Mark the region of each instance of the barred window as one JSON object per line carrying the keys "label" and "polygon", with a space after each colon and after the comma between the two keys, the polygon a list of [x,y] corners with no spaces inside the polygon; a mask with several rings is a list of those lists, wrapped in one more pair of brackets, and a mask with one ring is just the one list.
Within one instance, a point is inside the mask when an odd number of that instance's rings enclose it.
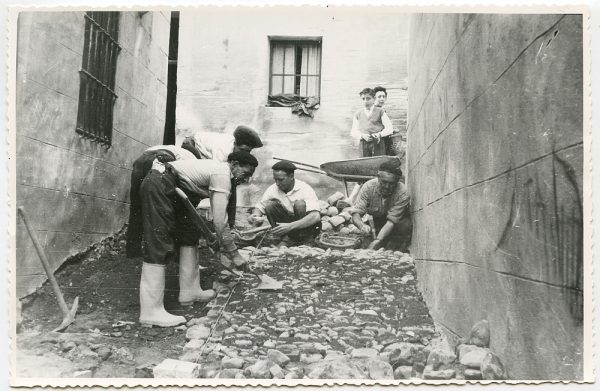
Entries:
{"label": "barred window", "polygon": [[302,97],[308,97],[312,96],[319,97],[320,93],[321,44],[321,37],[270,37],[270,84],[269,95],[286,94],[293,94]]}
{"label": "barred window", "polygon": [[80,71],[80,88],[76,132],[86,137],[92,139],[110,147],[112,141],[113,109],[117,96],[115,92],[115,80],[117,57],[121,49],[118,43],[119,12],[85,12],[85,31],[82,67]]}

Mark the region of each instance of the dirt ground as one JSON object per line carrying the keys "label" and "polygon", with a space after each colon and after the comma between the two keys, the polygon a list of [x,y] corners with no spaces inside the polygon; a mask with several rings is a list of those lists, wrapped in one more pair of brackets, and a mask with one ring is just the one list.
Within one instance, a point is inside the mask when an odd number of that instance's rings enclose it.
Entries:
{"label": "dirt ground", "polygon": [[[22,301],[22,320],[17,331],[17,377],[151,377],[149,369],[167,358],[180,359],[186,343],[186,328],[144,328],[137,323],[139,312],[139,283],[142,259],[127,259],[124,252],[125,244],[122,233],[103,247],[61,267],[56,276],[68,305],[79,296],[79,309],[74,323],[63,333],[51,332],[61,321],[62,317],[51,288],[47,283],[35,293]],[[231,325],[238,331],[233,335],[219,337],[222,344],[236,350],[241,339],[250,339],[255,347],[247,351],[242,348],[236,351],[250,364],[266,352],[259,347],[271,339],[290,344],[299,337],[304,341],[321,339],[318,328],[326,324],[321,318],[336,309],[335,322],[352,314],[378,307],[380,324],[396,331],[401,341],[410,341],[426,346],[434,336],[433,325],[427,309],[416,288],[414,268],[394,270],[394,263],[382,259],[381,267],[374,263],[367,269],[368,259],[349,260],[340,253],[313,257],[294,255],[295,247],[277,257],[277,250],[272,249],[255,258],[258,270],[286,283],[283,292],[260,293],[253,289],[258,281],[247,273],[239,283],[230,299],[228,309],[240,323]],[[181,307],[177,301],[178,285],[178,264],[169,264],[167,268],[165,307],[171,313],[184,316],[188,319],[205,318],[209,310],[215,311],[215,303]],[[350,347],[368,347],[372,339],[367,332],[358,339],[351,332],[329,343],[332,350],[341,352]],[[209,267],[201,273],[201,285],[209,289],[216,280],[222,283],[233,282],[234,276],[226,277],[217,268]],[[200,258],[206,261],[212,255],[204,249]],[[248,333],[252,328],[265,330],[254,335]],[[261,244],[265,250],[270,243],[268,239]],[[290,337],[282,337],[289,330]]]}

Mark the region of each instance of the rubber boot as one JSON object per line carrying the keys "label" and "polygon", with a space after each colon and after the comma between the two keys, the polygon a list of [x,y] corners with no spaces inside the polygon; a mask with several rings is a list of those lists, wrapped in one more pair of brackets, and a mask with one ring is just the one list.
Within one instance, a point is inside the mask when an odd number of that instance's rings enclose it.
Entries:
{"label": "rubber boot", "polygon": [[164,265],[151,264],[143,262],[140,286],[140,316],[139,320],[142,325],[146,326],[173,327],[185,323],[186,319],[182,316],[173,315],[167,312],[164,307],[165,269]]}
{"label": "rubber boot", "polygon": [[211,300],[215,297],[215,291],[211,289],[209,290],[202,290],[200,283],[200,278],[198,256],[198,248],[191,246],[182,246],[180,249],[179,276],[179,284],[180,288],[179,297],[179,301],[181,305],[186,306],[193,305],[194,302],[207,302]]}

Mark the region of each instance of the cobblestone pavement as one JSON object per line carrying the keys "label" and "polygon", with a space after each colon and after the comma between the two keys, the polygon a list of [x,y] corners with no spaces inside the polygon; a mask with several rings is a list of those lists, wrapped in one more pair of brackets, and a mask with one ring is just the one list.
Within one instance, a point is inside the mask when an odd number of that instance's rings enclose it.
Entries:
{"label": "cobblestone pavement", "polygon": [[218,297],[209,305],[211,309],[206,316],[189,320],[186,335],[187,343],[180,359],[201,363],[200,377],[303,378],[333,378],[394,379],[394,367],[398,368],[396,376],[412,377],[422,372],[429,352],[427,348],[437,336],[427,309],[416,287],[414,265],[410,256],[399,252],[363,250],[334,251],[305,246],[259,249],[245,248],[253,254],[251,263],[259,274],[264,273],[284,284],[280,291],[260,291],[255,289],[259,280],[250,273],[239,276],[223,274],[225,285],[215,284],[220,290]]}

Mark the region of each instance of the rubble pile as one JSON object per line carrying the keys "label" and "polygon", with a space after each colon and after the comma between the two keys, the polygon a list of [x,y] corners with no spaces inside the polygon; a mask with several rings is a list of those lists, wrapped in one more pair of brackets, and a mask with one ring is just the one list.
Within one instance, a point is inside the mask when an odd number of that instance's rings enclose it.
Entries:
{"label": "rubble pile", "polygon": [[[352,223],[352,217],[349,211],[352,204],[350,200],[345,197],[342,193],[336,192],[325,201],[321,200],[319,201],[322,229],[323,232],[337,232],[342,235],[346,235],[353,234],[360,235],[361,231]],[[364,216],[363,221],[367,221],[368,216]]]}

